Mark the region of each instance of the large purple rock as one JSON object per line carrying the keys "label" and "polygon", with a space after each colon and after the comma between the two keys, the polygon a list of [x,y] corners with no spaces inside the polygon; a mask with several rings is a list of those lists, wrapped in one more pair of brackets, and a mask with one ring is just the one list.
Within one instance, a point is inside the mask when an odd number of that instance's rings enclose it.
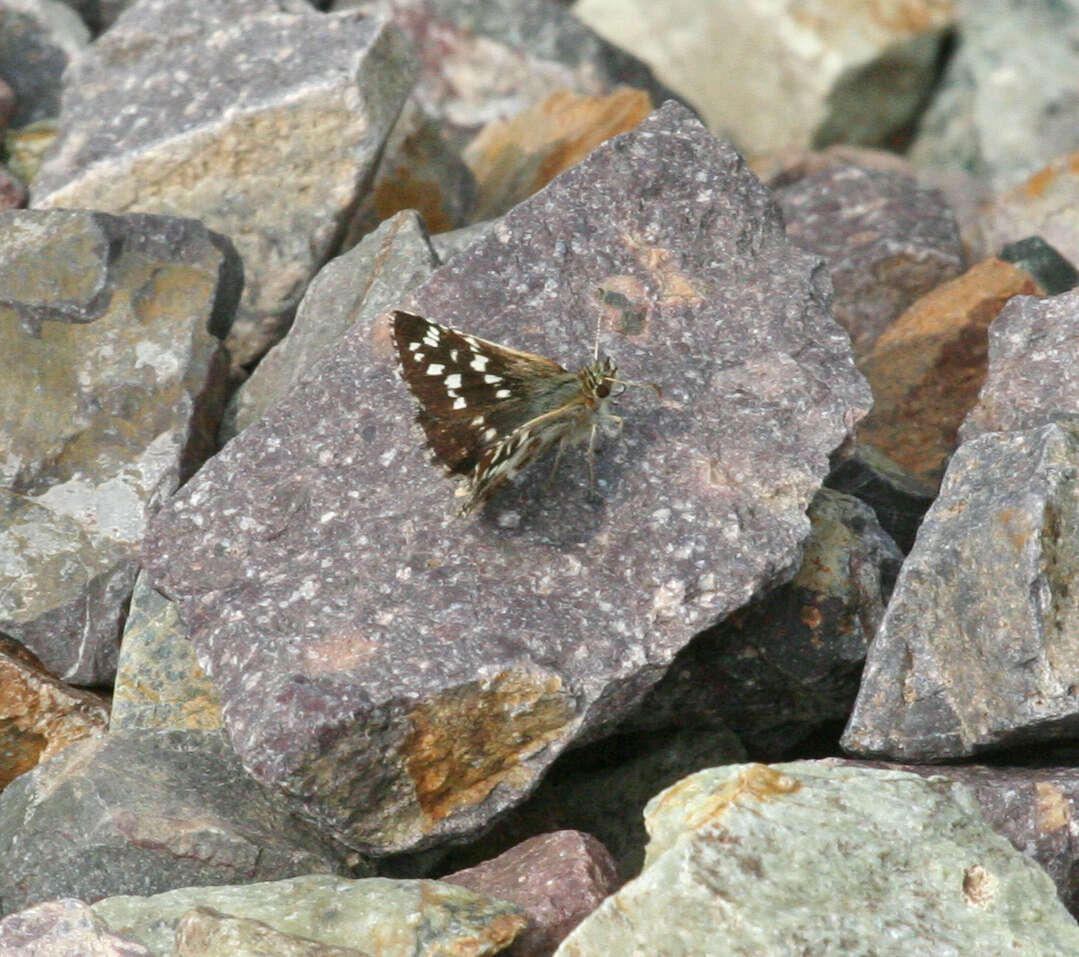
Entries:
{"label": "large purple rock", "polygon": [[452,487],[427,461],[410,396],[395,372],[388,322],[357,326],[279,403],[233,441],[171,502],[148,535],[145,559],[154,584],[178,602],[206,672],[218,683],[233,744],[256,777],[295,796],[303,810],[354,847],[383,853],[418,848],[475,831],[525,796],[562,749],[611,728],[643,696],[690,637],[794,572],[809,525],[804,511],[828,469],[828,459],[869,405],[868,389],[853,366],[847,337],[828,314],[829,281],[818,261],[787,242],[776,206],[731,146],[716,140],[681,106],[669,103],[633,131],[607,143],[509,214],[482,239],[436,272],[406,305],[480,336],[582,365],[591,359],[596,333],[628,378],[655,380],[665,391],[631,390],[623,400],[624,434],[606,443],[597,463],[597,498],[590,498],[583,455],[568,455],[550,488],[543,462],[468,520],[456,519]]}

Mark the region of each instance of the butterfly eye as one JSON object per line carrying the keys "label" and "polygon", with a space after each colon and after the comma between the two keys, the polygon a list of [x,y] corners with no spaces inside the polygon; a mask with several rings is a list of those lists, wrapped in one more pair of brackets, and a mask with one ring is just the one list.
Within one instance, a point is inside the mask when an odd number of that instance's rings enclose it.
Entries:
{"label": "butterfly eye", "polygon": [[597,386],[595,391],[598,398],[602,399],[608,397],[611,392],[611,386],[610,382],[606,380],[602,380]]}

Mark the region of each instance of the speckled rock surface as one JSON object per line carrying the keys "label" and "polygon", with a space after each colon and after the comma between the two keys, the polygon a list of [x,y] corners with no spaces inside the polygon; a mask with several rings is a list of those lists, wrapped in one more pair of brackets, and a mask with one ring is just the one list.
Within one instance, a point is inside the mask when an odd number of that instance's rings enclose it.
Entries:
{"label": "speckled rock surface", "polygon": [[628,722],[632,727],[729,727],[757,759],[779,758],[823,724],[847,719],[855,698],[866,652],[877,630],[903,555],[880,527],[871,508],[850,496],[823,488],[810,505],[811,533],[805,545],[801,567],[793,580],[738,611],[718,625],[699,634],[677,656],[664,678],[654,687]]}
{"label": "speckled rock surface", "polygon": [[66,74],[60,135],[32,186],[34,207],[83,207],[118,212],[142,211],[194,217],[233,239],[244,261],[246,282],[240,313],[230,330],[229,347],[237,363],[247,362],[271,344],[279,327],[290,318],[307,282],[331,251],[348,215],[368,184],[385,138],[412,85],[412,59],[402,35],[382,20],[351,13],[327,17],[299,0],[231,0],[178,4],[168,0],[137,0]]}
{"label": "speckled rock surface", "polygon": [[0,211],[0,465],[0,630],[31,649],[58,678],[77,684],[107,683],[114,676],[121,628],[138,566],[137,554],[149,515],[208,454],[221,412],[226,364],[217,336],[240,294],[240,264],[230,243],[194,221],[147,215],[115,217],[91,211]]}
{"label": "speckled rock surface", "polygon": [[989,431],[1033,428],[1054,421],[1079,420],[1079,306],[1079,289],[1046,299],[1020,297],[1009,302],[989,328],[988,375],[977,401],[959,430],[959,437],[965,441]]}
{"label": "speckled rock surface", "polygon": [[221,430],[222,442],[246,428],[302,379],[317,359],[358,322],[369,325],[379,316],[400,303],[410,291],[428,278],[438,263],[418,214],[411,211],[397,214],[351,250],[325,265],[309,286],[286,338],[270,351],[230,401]]}
{"label": "speckled rock surface", "polygon": [[826,145],[835,141],[877,144],[912,120],[933,80],[942,35],[954,18],[952,0],[802,0],[796,3],[761,0],[670,0],[662,5],[642,0],[576,0],[573,12],[603,35],[649,63],[660,78],[697,104],[710,128],[726,131],[740,147],[753,154],[795,146]]}
{"label": "speckled rock surface", "polygon": [[920,166],[947,171],[960,168],[991,184],[996,192],[1014,186],[1044,166],[1051,158],[1076,149],[1075,129],[1079,123],[1079,98],[1075,94],[1074,78],[1079,67],[1079,7],[1069,0],[961,0],[957,47],[934,98],[921,123],[909,156]]}
{"label": "speckled rock surface", "polygon": [[220,698],[212,683],[198,665],[194,650],[180,621],[174,604],[149,586],[144,572],[136,580],[129,607],[122,640],[109,717],[109,730],[220,730],[223,725]]}
{"label": "speckled rock surface", "polygon": [[1054,882],[1061,900],[1073,915],[1079,914],[1079,888],[1074,876],[1079,866],[1079,770],[1068,767],[1038,767],[938,766],[851,762],[840,759],[828,759],[827,763],[847,763],[906,771],[925,777],[944,776],[969,788],[989,826],[1008,839],[1015,848],[1042,867]]}
{"label": "speckled rock surface", "polygon": [[530,839],[512,848],[496,858],[446,876],[443,880],[463,886],[483,894],[517,904],[529,915],[530,925],[504,953],[505,957],[548,957],[563,938],[608,895],[616,890],[619,883],[615,864],[609,852],[593,836],[575,831],[559,831]]}
{"label": "speckled rock surface", "polygon": [[563,942],[555,957],[608,957],[612,954],[669,957],[747,953],[760,957],[788,957],[792,954],[872,954],[876,957],[950,957],[957,954],[1017,954],[1041,957],[1064,957],[1079,950],[1079,928],[1061,904],[1047,875],[986,826],[969,791],[941,778],[926,780],[909,773],[799,762],[772,766],[746,765],[707,770],[686,779],[654,798],[645,815],[651,839],[644,873],[606,901]]}
{"label": "speckled rock surface", "polygon": [[351,947],[340,947],[278,931],[261,921],[225,915],[206,907],[191,908],[177,923],[171,957],[371,957],[370,953]]}
{"label": "speckled rock surface", "polygon": [[776,189],[776,197],[783,211],[789,237],[801,247],[825,259],[835,288],[833,314],[851,335],[856,356],[864,355],[888,325],[919,297],[963,270],[963,251],[955,218],[939,192],[920,188],[914,180],[896,174],[835,163]]}
{"label": "speckled rock surface", "polygon": [[1044,292],[1032,276],[1015,265],[996,259],[987,259],[921,297],[886,330],[859,364],[874,392],[874,407],[858,427],[858,441],[876,447],[923,482],[936,486],[957,443],[959,427],[975,402],[986,374],[988,345],[987,328],[1012,297],[1041,296]]}
{"label": "speckled rock surface", "polygon": [[415,309],[494,341],[582,364],[592,355],[595,332],[628,378],[656,380],[665,391],[662,401],[646,388],[626,393],[624,433],[606,443],[597,463],[597,496],[590,498],[583,456],[570,455],[545,495],[542,463],[471,520],[456,520],[452,485],[428,464],[407,391],[396,374],[387,322],[352,330],[295,391],[235,440],[177,495],[148,536],[145,560],[155,585],[178,601],[203,665],[222,693],[228,732],[245,763],[260,780],[295,797],[308,814],[360,850],[403,851],[473,832],[525,795],[566,745],[609,729],[636,703],[693,633],[718,621],[758,591],[793,575],[808,528],[805,510],[827,470],[827,458],[867,408],[867,388],[853,367],[847,337],[827,313],[827,281],[816,260],[790,246],[773,203],[730,146],[715,141],[684,108],[670,103],[633,131],[609,142],[504,218],[496,229],[434,274],[412,299]]}
{"label": "speckled rock surface", "polygon": [[424,112],[435,120],[451,144],[460,149],[489,122],[514,117],[559,89],[594,95],[609,93],[620,82],[646,91],[657,105],[678,95],[657,81],[642,61],[607,41],[558,4],[525,0],[340,0],[334,0],[332,10],[355,8],[370,15],[385,11],[414,44],[420,63],[420,73],[413,96]]}
{"label": "speckled rock surface", "polygon": [[279,932],[312,939],[329,945],[354,947],[377,957],[440,957],[458,954],[482,957],[500,952],[523,928],[528,921],[515,905],[482,896],[462,887],[435,881],[396,881],[380,878],[353,880],[327,875],[309,875],[286,880],[234,886],[184,888],[148,897],[125,896],[109,898],[94,904],[94,911],[115,931],[139,940],[161,957],[172,955],[173,930],[181,919],[194,907],[206,907],[244,919],[261,921]]}
{"label": "speckled rock surface", "polygon": [[282,801],[249,779],[219,732],[116,733],[78,742],[11,783],[0,795],[0,914],[6,914],[52,898],[73,895],[90,901],[120,893],[153,893],[177,887],[273,879],[317,872],[342,872],[345,867],[342,850],[290,815]]}
{"label": "speckled rock surface", "polygon": [[1079,567],[1079,500],[1075,478],[1079,473],[1079,436],[1055,424],[1023,431],[990,433],[963,444],[952,458],[938,497],[922,524],[915,547],[905,561],[876,640],[870,650],[859,696],[842,742],[853,753],[901,760],[930,761],[968,755],[990,748],[1072,736],[1079,730],[1079,610],[1074,585]]}
{"label": "speckled rock surface", "polygon": [[89,736],[104,734],[109,722],[109,704],[101,696],[65,685],[47,673],[33,655],[12,640],[0,635],[0,792],[16,777],[28,771],[41,760],[47,759],[72,743]]}
{"label": "speckled rock surface", "polygon": [[43,903],[0,919],[0,952],[11,957],[157,957],[140,943],[111,932],[103,920],[95,915],[88,904],[76,899],[67,898]]}

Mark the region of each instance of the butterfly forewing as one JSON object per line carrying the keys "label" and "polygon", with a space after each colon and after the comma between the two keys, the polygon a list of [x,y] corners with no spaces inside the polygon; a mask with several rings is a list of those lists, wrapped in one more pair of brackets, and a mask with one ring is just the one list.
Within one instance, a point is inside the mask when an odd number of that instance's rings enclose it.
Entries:
{"label": "butterfly forewing", "polygon": [[[469,475],[470,483],[461,493],[470,496],[463,510],[468,513],[552,445],[590,425],[596,413],[597,398],[586,391],[584,373],[572,374],[554,361],[484,340],[403,311],[393,312],[393,337],[400,363],[401,376],[419,403],[417,419],[425,431],[430,448],[450,473]],[[603,365],[613,377],[614,365]]]}

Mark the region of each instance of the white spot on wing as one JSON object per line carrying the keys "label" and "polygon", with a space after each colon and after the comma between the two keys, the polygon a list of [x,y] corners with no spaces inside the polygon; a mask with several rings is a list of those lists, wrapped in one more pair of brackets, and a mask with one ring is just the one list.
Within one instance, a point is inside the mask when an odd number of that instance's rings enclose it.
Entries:
{"label": "white spot on wing", "polygon": [[501,382],[504,380],[501,376],[491,374],[486,374],[484,377],[484,382],[488,384],[496,384]]}
{"label": "white spot on wing", "polygon": [[495,398],[508,398],[511,394],[511,390],[507,389],[500,389],[495,392]]}
{"label": "white spot on wing", "polygon": [[445,382],[448,389],[456,389],[460,387],[462,378],[459,372],[446,377]]}
{"label": "white spot on wing", "polygon": [[485,356],[477,354],[473,358],[470,364],[471,368],[479,372],[483,372],[488,364],[489,359]]}
{"label": "white spot on wing", "polygon": [[462,397],[458,396],[455,400],[452,407],[454,409],[462,409],[467,407],[467,401]]}
{"label": "white spot on wing", "polygon": [[427,367],[426,371],[428,375],[441,375],[444,370],[444,365],[436,363],[433,363]]}

